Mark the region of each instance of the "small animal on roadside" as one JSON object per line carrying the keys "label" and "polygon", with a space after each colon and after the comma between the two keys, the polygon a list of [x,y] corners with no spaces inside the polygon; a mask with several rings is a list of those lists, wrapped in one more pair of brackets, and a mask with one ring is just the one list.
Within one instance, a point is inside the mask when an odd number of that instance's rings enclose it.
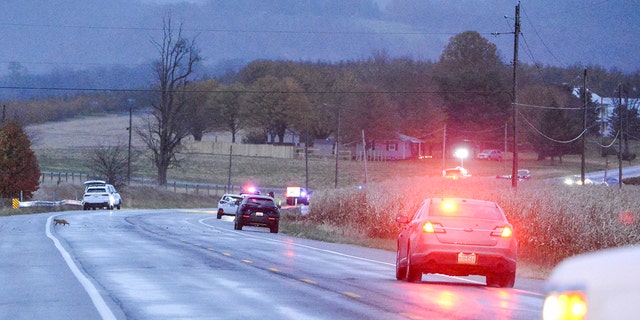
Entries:
{"label": "small animal on roadside", "polygon": [[58,224],[65,225],[70,225],[70,223],[64,219],[54,219],[54,225],[60,225]]}

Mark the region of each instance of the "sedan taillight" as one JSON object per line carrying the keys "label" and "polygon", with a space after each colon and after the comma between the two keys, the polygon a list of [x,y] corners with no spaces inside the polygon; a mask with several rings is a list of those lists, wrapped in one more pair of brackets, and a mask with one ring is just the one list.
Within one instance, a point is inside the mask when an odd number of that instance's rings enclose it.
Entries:
{"label": "sedan taillight", "polygon": [[507,226],[503,227],[496,227],[492,233],[491,232],[491,236],[493,236],[505,238],[510,238],[513,234],[513,232],[511,228]]}
{"label": "sedan taillight", "polygon": [[422,230],[426,233],[445,233],[445,231],[441,224],[429,222],[425,222],[422,227]]}

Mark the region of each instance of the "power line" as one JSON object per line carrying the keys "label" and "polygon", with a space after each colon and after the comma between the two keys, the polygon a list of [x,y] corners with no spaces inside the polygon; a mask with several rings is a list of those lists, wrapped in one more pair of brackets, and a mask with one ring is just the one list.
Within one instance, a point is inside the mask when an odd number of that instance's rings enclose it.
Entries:
{"label": "power line", "polygon": [[[244,90],[240,91],[230,90],[184,90],[185,93],[239,93],[254,94],[258,93],[269,94],[274,94],[278,93],[283,94],[414,94],[418,95],[439,94],[507,94],[510,92],[504,91],[494,91],[490,92],[482,91],[400,91],[372,90],[364,91],[297,91],[275,90]],[[32,90],[55,91],[101,91],[106,92],[110,91],[117,92],[156,92],[161,89],[147,88],[136,89],[116,88],[101,88],[61,87],[49,87],[43,86],[39,87],[33,86],[0,86],[0,89],[17,90]]]}
{"label": "power line", "polygon": [[547,135],[538,129],[528,120],[520,113],[519,112],[520,117],[535,131],[541,136],[548,140],[558,143],[565,144],[571,143],[576,141],[582,137],[582,136],[588,132],[588,131],[589,130],[585,129],[577,136],[568,140],[559,140],[551,137]]}
{"label": "power line", "polygon": [[[583,107],[567,107],[561,106],[557,107],[543,106],[520,103],[517,103],[518,107],[519,106],[527,107],[537,109],[559,110],[582,110],[585,108]],[[588,107],[588,109],[596,110],[599,107]]]}
{"label": "power line", "polygon": [[[458,34],[461,32],[433,32],[417,30],[418,31],[343,31],[337,30],[333,31],[315,30],[278,30],[236,29],[210,28],[183,28],[182,30],[187,32],[226,33],[241,34],[241,33],[264,34],[318,34],[341,35],[418,35],[449,36]],[[162,28],[146,27],[130,27],[108,26],[72,25],[46,24],[9,23],[8,23],[0,23],[0,26],[9,27],[22,27],[45,28],[77,29],[96,30],[115,30],[120,31],[124,30],[133,31],[162,31]]]}
{"label": "power line", "polygon": [[[528,15],[526,10],[524,10],[524,14],[526,18],[534,33],[541,42],[546,49],[549,54],[561,65],[563,65],[563,64],[553,52],[543,39],[540,34],[535,27]],[[525,39],[525,44],[529,53],[531,58],[537,66],[538,65],[534,56],[533,58],[533,54],[530,49],[526,40]]]}

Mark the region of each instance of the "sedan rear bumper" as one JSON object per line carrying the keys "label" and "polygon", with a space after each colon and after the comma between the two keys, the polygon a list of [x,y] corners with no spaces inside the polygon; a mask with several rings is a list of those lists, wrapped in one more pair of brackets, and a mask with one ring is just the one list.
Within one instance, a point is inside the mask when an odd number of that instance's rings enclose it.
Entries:
{"label": "sedan rear bumper", "polygon": [[[417,252],[414,252],[411,257],[411,264],[423,270],[424,273],[440,273],[454,276],[481,275],[486,275],[492,273],[516,272],[516,249],[508,247],[457,246],[455,245],[440,245],[427,248],[418,248]],[[466,256],[473,254],[475,255],[475,262],[462,261],[458,258],[460,253]]]}

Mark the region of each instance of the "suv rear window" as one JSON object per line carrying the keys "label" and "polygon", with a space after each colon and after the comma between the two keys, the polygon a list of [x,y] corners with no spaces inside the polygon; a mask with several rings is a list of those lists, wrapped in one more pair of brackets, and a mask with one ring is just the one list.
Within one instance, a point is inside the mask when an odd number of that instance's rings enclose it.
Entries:
{"label": "suv rear window", "polygon": [[275,207],[276,206],[274,201],[270,199],[262,198],[258,198],[248,197],[245,202],[245,203],[250,204],[254,204],[260,206],[271,206]]}

